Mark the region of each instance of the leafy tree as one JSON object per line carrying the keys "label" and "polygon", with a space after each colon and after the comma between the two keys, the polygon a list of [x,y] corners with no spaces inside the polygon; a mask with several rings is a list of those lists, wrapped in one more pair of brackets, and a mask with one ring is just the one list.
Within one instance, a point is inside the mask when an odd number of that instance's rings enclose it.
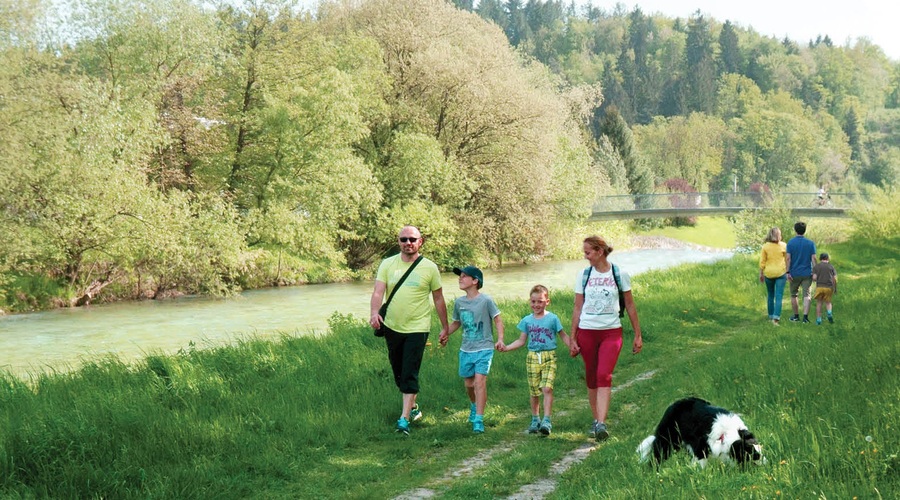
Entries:
{"label": "leafy tree", "polygon": [[510,42],[514,46],[518,46],[532,37],[531,29],[528,23],[525,10],[522,4],[522,0],[507,0],[505,4],[505,10],[508,17],[508,21],[504,26],[505,31]]}
{"label": "leafy tree", "polygon": [[717,96],[717,107],[716,114],[726,120],[735,117],[740,117],[753,110],[765,105],[764,97],[758,86],[749,78],[735,74],[725,74],[721,80]]}
{"label": "leafy tree", "polygon": [[717,74],[712,36],[710,32],[710,22],[698,13],[689,20],[685,57],[688,70],[685,76],[688,92],[688,103],[690,110],[711,113],[715,107],[715,95]]}
{"label": "leafy tree", "polygon": [[615,108],[611,107],[607,111],[599,129],[602,135],[607,137],[617,154],[622,158],[626,172],[628,189],[633,194],[643,194],[652,193],[655,184],[653,173],[641,159],[636,151],[632,132],[625,121]]}
{"label": "leafy tree", "polygon": [[737,31],[731,21],[726,20],[719,34],[718,42],[719,50],[719,73],[733,73],[737,74],[742,72],[744,67],[744,58],[739,46],[739,40]]}
{"label": "leafy tree", "polygon": [[788,113],[769,110],[753,111],[740,119],[734,119],[731,123],[736,139],[736,146],[738,150],[748,155],[753,171],[753,177],[741,179],[739,181],[759,181],[774,186],[783,187],[795,182],[815,183],[818,162],[821,157],[822,151],[818,142],[821,138],[817,133],[814,124],[804,117]]}
{"label": "leafy tree", "polygon": [[842,128],[847,137],[849,145],[851,149],[851,161],[855,161],[865,163],[864,155],[865,153],[863,145],[864,139],[864,130],[862,122],[856,111],[856,106],[851,105],[845,116]]}
{"label": "leafy tree", "polygon": [[727,127],[722,120],[699,113],[694,113],[687,118],[679,117],[666,118],[658,117],[649,125],[635,127],[634,133],[636,142],[646,163],[652,166],[656,179],[668,179],[679,178],[702,191],[708,190],[710,185],[722,171],[725,147],[729,139]]}
{"label": "leafy tree", "polygon": [[492,22],[505,31],[507,26],[509,25],[509,19],[503,3],[501,0],[479,0],[475,10],[478,14],[482,18]]}
{"label": "leafy tree", "polygon": [[[546,234],[540,214],[552,213],[553,186],[522,180],[541,179],[567,150],[560,148],[569,109],[555,90],[557,83],[543,67],[521,61],[497,29],[434,0],[412,0],[401,2],[375,1],[352,13],[353,26],[378,40],[393,84],[384,97],[391,111],[385,120],[373,122],[369,141],[364,144],[378,177],[391,187],[403,185],[388,179],[413,167],[432,173],[435,166],[422,166],[423,161],[454,166],[461,172],[454,177],[438,176],[443,179],[458,179],[456,192],[433,188],[427,191],[427,201],[436,207],[454,208],[450,213],[472,233],[471,237],[498,259],[519,258],[541,251]],[[405,153],[398,164],[397,151],[411,151],[398,140],[427,145],[426,137],[433,139],[427,156]],[[386,190],[386,200],[399,200],[390,193]],[[395,201],[385,209],[396,211]],[[436,155],[438,144],[444,160]]]}

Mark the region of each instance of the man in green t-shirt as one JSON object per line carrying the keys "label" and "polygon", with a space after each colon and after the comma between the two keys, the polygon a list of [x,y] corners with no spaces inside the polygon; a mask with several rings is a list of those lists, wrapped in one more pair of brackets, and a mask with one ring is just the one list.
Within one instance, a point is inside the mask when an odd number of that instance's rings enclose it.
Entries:
{"label": "man in green t-shirt", "polygon": [[418,375],[431,326],[431,298],[442,326],[441,336],[448,330],[447,308],[443,295],[439,269],[435,263],[424,257],[403,282],[391,301],[384,318],[378,312],[385,298],[389,297],[395,286],[419,256],[423,240],[421,233],[415,226],[406,225],[399,232],[400,253],[383,260],[378,269],[370,305],[370,325],[374,328],[380,328],[383,322],[389,361],[391,365],[395,382],[402,395],[402,413],[396,425],[396,431],[409,435],[409,422],[422,418],[416,400],[419,390]]}

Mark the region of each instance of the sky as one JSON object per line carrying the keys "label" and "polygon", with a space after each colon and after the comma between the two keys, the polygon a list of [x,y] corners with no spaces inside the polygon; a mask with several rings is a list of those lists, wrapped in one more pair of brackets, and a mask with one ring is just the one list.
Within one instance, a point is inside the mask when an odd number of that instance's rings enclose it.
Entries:
{"label": "sky", "polygon": [[[723,23],[727,20],[744,28],[753,28],[757,33],[782,39],[786,36],[802,46],[819,35],[828,35],[834,44],[842,46],[848,41],[852,42],[863,36],[882,48],[886,55],[895,61],[900,61],[900,2],[894,4],[892,0],[623,0],[619,2],[612,0],[576,0],[576,4],[583,5],[589,3],[609,11],[613,10],[617,3],[623,3],[630,12],[637,4],[645,14],[660,13],[668,17],[688,18],[699,9],[701,13]],[[318,0],[299,0],[302,5],[309,6],[317,4]]]}

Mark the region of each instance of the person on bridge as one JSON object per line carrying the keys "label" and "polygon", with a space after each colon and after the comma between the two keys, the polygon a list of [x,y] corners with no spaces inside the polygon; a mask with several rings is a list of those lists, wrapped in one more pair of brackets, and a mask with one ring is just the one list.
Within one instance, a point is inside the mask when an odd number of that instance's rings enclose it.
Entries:
{"label": "person on bridge", "polygon": [[620,318],[627,311],[634,333],[632,353],[637,355],[642,349],[642,334],[631,289],[630,276],[608,261],[608,256],[614,249],[598,236],[590,236],[583,241],[583,253],[591,265],[578,275],[574,289],[575,293],[570,354],[575,357],[580,352],[584,361],[589,402],[594,419],[590,432],[598,442],[609,438],[606,422],[611,399],[612,375],[623,344],[623,330]]}
{"label": "person on bridge", "polygon": [[786,245],[782,240],[782,232],[778,227],[774,227],[769,230],[762,248],[759,263],[759,281],[765,283],[767,290],[767,308],[769,318],[775,326],[779,325],[782,307],[783,293],[786,281],[787,265],[787,252]]}
{"label": "person on bridge", "polygon": [[420,231],[415,226],[407,225],[400,230],[399,237],[400,254],[382,260],[379,266],[370,303],[370,325],[378,330],[384,322],[384,336],[395,383],[402,394],[402,411],[396,425],[396,431],[408,436],[410,422],[423,417],[416,402],[419,389],[418,376],[431,326],[431,296],[442,327],[440,335],[444,335],[448,329],[447,309],[443,294],[440,273],[436,264],[424,258],[402,283],[383,318],[379,312],[385,293],[390,292],[420,256],[420,249],[424,241]]}
{"label": "person on bridge", "polygon": [[810,293],[812,282],[812,268],[816,263],[816,247],[814,242],[804,236],[807,228],[806,223],[801,221],[794,224],[795,235],[787,244],[787,278],[790,283],[791,304],[793,312],[790,321],[795,322],[800,321],[798,296],[802,288],[803,310],[802,323],[809,323],[808,314],[811,300]]}

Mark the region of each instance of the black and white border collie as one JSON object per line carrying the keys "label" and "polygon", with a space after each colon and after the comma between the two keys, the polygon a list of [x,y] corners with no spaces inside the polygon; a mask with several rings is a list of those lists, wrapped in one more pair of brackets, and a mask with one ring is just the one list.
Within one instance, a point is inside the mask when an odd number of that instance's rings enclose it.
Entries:
{"label": "black and white border collie", "polygon": [[726,463],[735,463],[742,465],[749,463],[765,464],[765,459],[762,455],[761,447],[738,415],[722,408],[716,407],[702,399],[692,397],[679,400],[668,407],[656,429],[655,434],[648,437],[641,443],[637,450],[641,457],[641,461],[645,462],[652,456],[658,464],[683,447],[693,454],[693,462],[705,467],[708,458],[714,458]]}

